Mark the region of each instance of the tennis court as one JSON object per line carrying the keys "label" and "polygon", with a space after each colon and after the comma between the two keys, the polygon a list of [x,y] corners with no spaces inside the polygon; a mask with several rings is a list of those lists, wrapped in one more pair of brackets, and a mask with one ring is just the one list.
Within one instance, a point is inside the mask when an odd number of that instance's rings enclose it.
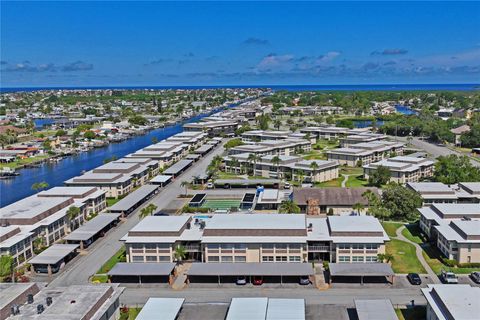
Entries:
{"label": "tennis court", "polygon": [[234,208],[239,208],[241,203],[241,200],[226,199],[212,199],[208,200],[208,199],[204,201],[204,203],[200,207],[207,208],[214,210],[224,210]]}

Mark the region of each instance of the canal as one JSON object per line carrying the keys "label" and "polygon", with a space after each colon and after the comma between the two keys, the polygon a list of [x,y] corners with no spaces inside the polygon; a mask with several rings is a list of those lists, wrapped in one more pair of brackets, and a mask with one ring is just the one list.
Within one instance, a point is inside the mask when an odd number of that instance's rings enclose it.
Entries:
{"label": "canal", "polygon": [[113,156],[119,158],[143,148],[151,144],[154,137],[159,141],[165,139],[183,131],[182,124],[198,121],[203,118],[210,115],[216,111],[211,112],[193,117],[181,123],[166,127],[153,130],[148,132],[144,135],[135,136],[131,138],[118,143],[112,143],[107,146],[95,149],[73,156],[67,157],[56,163],[43,163],[38,168],[19,169],[20,175],[12,179],[0,180],[0,208],[31,195],[35,193],[31,188],[32,184],[44,181],[48,183],[49,187],[62,186],[64,181],[79,175],[84,171],[91,170],[103,164],[104,160]]}

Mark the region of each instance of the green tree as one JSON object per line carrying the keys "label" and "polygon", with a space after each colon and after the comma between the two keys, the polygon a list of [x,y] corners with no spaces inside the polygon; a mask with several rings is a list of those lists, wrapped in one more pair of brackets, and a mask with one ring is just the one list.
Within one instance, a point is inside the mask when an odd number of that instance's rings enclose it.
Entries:
{"label": "green tree", "polygon": [[148,120],[144,117],[140,115],[135,115],[131,117],[128,120],[130,124],[135,125],[143,126],[147,124],[148,122]]}
{"label": "green tree", "polygon": [[255,169],[257,161],[261,159],[260,157],[253,153],[250,153],[247,158],[247,160],[252,166],[252,174],[255,175]]}
{"label": "green tree", "polygon": [[472,126],[471,127],[470,131],[466,133],[461,136],[461,145],[464,147],[468,147],[472,148],[480,146],[480,124],[476,124]]}
{"label": "green tree", "polygon": [[441,156],[437,158],[437,162],[435,164],[434,179],[439,182],[447,184],[454,184],[460,182],[471,182],[480,181],[480,169],[472,165],[470,161],[466,156],[449,155],[447,156]]}
{"label": "green tree", "polygon": [[281,177],[280,176],[280,166],[279,166],[281,161],[280,157],[276,155],[277,156],[275,156],[271,159],[271,163],[276,167],[277,173],[277,178]]}
{"label": "green tree", "polygon": [[389,181],[391,177],[391,173],[389,168],[384,166],[378,166],[377,169],[372,172],[369,176],[368,183],[372,186],[380,187],[385,184]]}
{"label": "green tree", "polygon": [[282,124],[281,120],[277,119],[274,121],[274,127],[278,130],[279,130]]}
{"label": "green tree", "polygon": [[47,182],[43,181],[41,182],[33,183],[31,187],[31,189],[35,191],[35,192],[39,192],[41,190],[45,189],[49,187],[49,184]]}
{"label": "green tree", "polygon": [[187,196],[188,190],[188,188],[190,184],[188,181],[182,181],[180,185],[182,186],[180,187],[184,187],[185,195],[186,196]]}
{"label": "green tree", "polygon": [[177,263],[181,264],[184,259],[186,258],[187,254],[186,248],[184,246],[178,245],[175,249],[174,254],[174,258]]}
{"label": "green tree", "polygon": [[361,212],[362,211],[363,211],[365,207],[364,206],[362,203],[355,203],[352,207],[352,209],[358,213],[360,216]]}
{"label": "green tree", "polygon": [[279,213],[300,213],[301,209],[300,208],[294,201],[290,200],[284,200],[286,201],[282,201],[279,207]]}
{"label": "green tree", "polygon": [[5,277],[9,276],[13,274],[14,264],[14,260],[12,256],[10,255],[1,255],[0,258],[0,277]]}
{"label": "green tree", "polygon": [[95,138],[96,137],[96,133],[90,130],[86,131],[85,131],[83,135],[85,139],[91,140]]}
{"label": "green tree", "polygon": [[319,166],[317,162],[315,161],[314,161],[310,163],[310,169],[312,169],[311,175],[312,181],[313,183],[313,178],[316,171],[318,170]]}
{"label": "green tree", "polygon": [[59,129],[55,134],[55,136],[59,137],[64,136],[68,133],[64,130],[63,129]]}
{"label": "green tree", "polygon": [[370,215],[374,216],[380,220],[384,220],[390,216],[390,211],[383,206],[382,203],[381,199],[377,194],[370,190],[366,190],[362,195],[368,202],[368,209],[367,214]]}
{"label": "green tree", "polygon": [[418,219],[418,213],[417,208],[420,208],[422,205],[422,199],[416,192],[401,185],[396,183],[390,183],[383,189],[382,196],[382,206],[390,212],[390,217],[395,220],[404,220],[413,221]]}
{"label": "green tree", "polygon": [[158,208],[157,206],[153,204],[149,204],[149,205],[141,209],[139,217],[139,219],[142,219],[153,214],[156,209]]}
{"label": "green tree", "polygon": [[70,206],[66,213],[67,223],[68,228],[71,230],[75,229],[75,226],[72,226],[72,223],[75,219],[81,212],[80,208],[79,208],[75,206]]}
{"label": "green tree", "polygon": [[240,139],[242,138],[236,138],[229,140],[224,146],[224,147],[227,151],[228,150],[230,149],[244,144],[244,142]]}

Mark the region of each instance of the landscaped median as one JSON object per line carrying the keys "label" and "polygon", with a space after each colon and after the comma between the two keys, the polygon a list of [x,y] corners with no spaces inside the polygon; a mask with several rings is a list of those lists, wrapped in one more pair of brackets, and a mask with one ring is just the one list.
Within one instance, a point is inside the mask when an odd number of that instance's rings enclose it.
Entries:
{"label": "landscaped median", "polygon": [[113,255],[110,259],[106,261],[98,271],[90,279],[91,282],[96,283],[105,283],[109,280],[108,279],[107,273],[119,262],[126,262],[126,252],[124,247],[123,247]]}

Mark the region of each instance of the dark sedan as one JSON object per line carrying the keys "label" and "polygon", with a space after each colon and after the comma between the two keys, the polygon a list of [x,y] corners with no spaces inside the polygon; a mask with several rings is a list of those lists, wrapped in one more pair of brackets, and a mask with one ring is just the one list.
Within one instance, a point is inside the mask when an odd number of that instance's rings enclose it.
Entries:
{"label": "dark sedan", "polygon": [[421,285],[422,281],[420,277],[417,273],[409,273],[407,276],[408,281],[413,285]]}

